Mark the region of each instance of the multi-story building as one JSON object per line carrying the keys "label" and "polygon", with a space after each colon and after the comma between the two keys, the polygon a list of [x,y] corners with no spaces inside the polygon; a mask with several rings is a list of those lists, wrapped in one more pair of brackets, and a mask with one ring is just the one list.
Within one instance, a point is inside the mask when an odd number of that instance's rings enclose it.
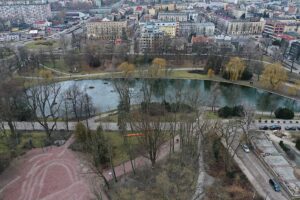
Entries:
{"label": "multi-story building", "polygon": [[285,23],[276,21],[267,21],[264,28],[263,33],[263,35],[269,37],[273,38],[278,34],[282,34],[284,31]]}
{"label": "multi-story building", "polygon": [[262,33],[264,29],[265,21],[263,20],[254,21],[242,20],[231,20],[226,23],[227,28],[226,33],[229,35],[245,35],[260,34]]}
{"label": "multi-story building", "polygon": [[126,34],[127,32],[127,21],[112,21],[106,18],[102,19],[92,19],[86,23],[86,27],[87,37],[91,39],[113,40],[118,39],[116,38],[121,38],[122,34]]}
{"label": "multi-story building", "polygon": [[262,17],[261,19],[257,18],[252,18],[243,20],[241,19],[234,19],[227,16],[220,16],[216,14],[212,14],[214,15],[210,15],[210,20],[216,24],[216,28],[217,28],[219,32],[228,34],[229,35],[245,35],[260,34],[264,31],[265,21]]}
{"label": "multi-story building", "polygon": [[[172,38],[176,36],[177,34],[178,29],[179,27],[179,23],[177,22],[163,22],[158,21],[150,23],[157,27],[160,31],[164,32],[165,35],[167,35]],[[140,23],[140,25],[145,25],[148,23]]]}
{"label": "multi-story building", "polygon": [[158,15],[158,20],[163,21],[175,22],[179,22],[188,21],[188,13],[180,12],[159,12]]}
{"label": "multi-story building", "polygon": [[155,4],[154,7],[156,10],[165,10],[172,11],[176,10],[176,4],[172,3],[168,3],[170,4]]}
{"label": "multi-story building", "polygon": [[48,3],[44,0],[38,0],[40,1],[34,0],[36,1],[0,1],[0,18],[10,20],[23,20],[25,23],[30,24],[34,23],[36,21],[42,21],[52,17],[51,11],[50,4]]}
{"label": "multi-story building", "polygon": [[300,59],[300,42],[298,41],[291,43],[291,45],[289,53],[290,58],[296,61],[299,61]]}
{"label": "multi-story building", "polygon": [[147,23],[140,26],[140,36],[138,40],[139,50],[140,53],[149,52],[156,52],[156,50],[160,47],[163,42],[164,34],[164,32],[160,30],[158,26],[157,26],[153,23]]}
{"label": "multi-story building", "polygon": [[191,22],[180,22],[179,25],[178,35],[182,37],[186,37],[192,34],[201,35],[211,36],[214,35],[215,30],[215,26],[213,23],[209,23]]}
{"label": "multi-story building", "polygon": [[284,27],[284,31],[282,32],[299,32],[300,30],[299,26],[300,28],[300,23],[298,22],[294,23],[286,23]]}

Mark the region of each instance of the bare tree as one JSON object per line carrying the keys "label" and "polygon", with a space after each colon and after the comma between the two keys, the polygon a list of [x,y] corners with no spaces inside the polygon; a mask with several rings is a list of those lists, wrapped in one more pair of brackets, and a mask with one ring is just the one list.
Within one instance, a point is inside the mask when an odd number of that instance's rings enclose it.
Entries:
{"label": "bare tree", "polygon": [[[19,140],[17,131],[15,127],[15,121],[19,121],[30,120],[31,116],[31,112],[28,110],[28,106],[25,102],[24,95],[22,95],[23,88],[19,82],[12,80],[1,84],[0,87],[0,121],[5,122],[6,122],[10,130],[10,134],[13,139],[14,139],[13,143],[18,145],[19,141]],[[4,131],[4,122],[2,125]]]}
{"label": "bare tree", "polygon": [[215,108],[217,105],[219,101],[221,94],[220,87],[219,83],[216,83],[216,85],[215,83],[210,91],[210,94],[209,103],[211,107],[212,112],[215,112]]}
{"label": "bare tree", "polygon": [[80,120],[85,119],[87,128],[89,128],[88,119],[95,114],[95,110],[96,110],[93,104],[91,97],[87,94],[86,89],[81,89],[78,85],[74,84],[71,86],[66,90],[64,95],[67,102],[68,102],[70,109],[69,107],[70,112],[75,119],[79,122]]}
{"label": "bare tree", "polygon": [[249,136],[249,131],[251,127],[251,125],[255,119],[255,117],[256,111],[254,107],[250,105],[243,105],[243,111],[242,116],[239,120],[239,123],[244,134],[248,143],[249,143],[250,139]]}
{"label": "bare tree", "polygon": [[[45,130],[49,140],[51,137],[51,135],[54,130],[55,129],[57,124],[57,120],[59,119],[59,113],[62,101],[62,98],[60,98],[61,87],[59,84],[53,83],[55,84],[50,84],[40,83],[39,85],[32,87],[25,91],[26,101],[27,99],[27,104],[33,114],[34,114],[34,118]],[[52,123],[48,123],[51,119]]]}
{"label": "bare tree", "polygon": [[270,45],[271,47],[272,43],[272,39],[270,38],[262,38],[261,41],[260,41],[264,49],[266,55],[267,53],[268,55],[268,49]]}
{"label": "bare tree", "polygon": [[218,122],[216,126],[215,127],[215,132],[220,139],[224,146],[226,150],[224,152],[224,157],[225,169],[226,173],[231,171],[233,159],[239,146],[241,140],[240,135],[240,122],[237,120],[230,120],[227,122]]}
{"label": "bare tree", "polygon": [[53,45],[49,45],[48,47],[49,57],[53,67],[54,69],[56,66],[56,57],[55,57]]}
{"label": "bare tree", "polygon": [[141,98],[142,102],[141,108],[140,108],[138,113],[136,113],[130,117],[131,121],[131,125],[132,131],[134,131],[142,134],[143,135],[137,139],[139,143],[142,148],[142,155],[150,160],[153,168],[155,165],[159,151],[159,149],[166,139],[167,135],[167,125],[164,121],[164,115],[159,115],[155,117],[156,118],[151,117],[151,103],[153,92],[153,88],[150,87],[149,80],[143,80],[141,92],[142,92]]}
{"label": "bare tree", "polygon": [[75,117],[78,122],[81,120],[82,114],[82,105],[81,98],[83,94],[83,93],[79,87],[78,85],[74,84],[68,88],[65,92],[65,98],[69,101],[71,105],[71,109],[73,116],[74,117]]}
{"label": "bare tree", "polygon": [[82,110],[83,116],[85,119],[87,128],[89,128],[89,118],[90,118],[95,114],[95,110],[96,110],[93,104],[92,98],[85,92],[81,97],[82,101],[82,106],[83,112]]}
{"label": "bare tree", "polygon": [[63,54],[65,54],[67,50],[69,44],[69,40],[67,38],[65,34],[61,34],[63,35],[60,35],[60,40],[59,45],[60,43],[60,47],[63,51]]}

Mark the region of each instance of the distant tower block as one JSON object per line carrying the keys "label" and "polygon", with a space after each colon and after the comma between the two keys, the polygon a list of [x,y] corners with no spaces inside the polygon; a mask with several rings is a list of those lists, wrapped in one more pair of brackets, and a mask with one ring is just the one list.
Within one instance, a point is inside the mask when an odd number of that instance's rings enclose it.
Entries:
{"label": "distant tower block", "polygon": [[95,0],[96,6],[98,6],[100,9],[101,5],[101,0]]}

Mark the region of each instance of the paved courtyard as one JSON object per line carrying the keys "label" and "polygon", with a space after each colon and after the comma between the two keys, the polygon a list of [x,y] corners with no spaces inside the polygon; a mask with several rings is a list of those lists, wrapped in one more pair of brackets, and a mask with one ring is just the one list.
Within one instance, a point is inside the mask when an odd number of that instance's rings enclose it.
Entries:
{"label": "paved courtyard", "polygon": [[44,200],[83,200],[90,199],[91,195],[88,184],[83,176],[84,167],[80,163],[75,154],[66,147],[73,141],[70,138],[69,141],[64,145],[60,147],[53,147],[46,149],[34,149],[28,152],[19,159],[16,159],[6,171],[0,175],[0,199],[2,198],[6,200],[35,200],[39,199]]}

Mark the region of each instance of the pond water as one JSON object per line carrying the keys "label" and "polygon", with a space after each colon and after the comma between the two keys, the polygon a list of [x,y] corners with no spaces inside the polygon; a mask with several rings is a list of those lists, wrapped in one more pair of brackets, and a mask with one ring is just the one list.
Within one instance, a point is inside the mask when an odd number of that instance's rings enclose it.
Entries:
{"label": "pond water", "polygon": [[[266,91],[249,87],[236,85],[228,83],[219,83],[218,97],[217,106],[223,106],[227,105],[229,106],[245,104],[254,106],[257,110],[266,111],[273,111],[278,107],[287,107],[299,112],[300,110],[300,102],[292,99],[267,92]],[[174,98],[177,91],[180,90],[184,92],[195,91],[200,92],[203,104],[204,105],[210,105],[211,97],[211,90],[217,82],[202,80],[187,80],[165,79],[159,79],[155,80],[149,80],[153,86],[153,101],[162,101],[162,94],[164,93],[167,101],[172,101]],[[119,101],[118,93],[115,91],[113,83],[111,80],[102,80],[88,80],[68,81],[60,82],[63,91],[70,87],[72,84],[76,84],[81,88],[86,89],[88,94],[91,96],[95,106],[98,111],[104,111],[116,109]],[[132,95],[132,104],[140,103],[140,98],[142,83],[143,80],[139,79],[135,79],[130,82],[130,84]]]}

